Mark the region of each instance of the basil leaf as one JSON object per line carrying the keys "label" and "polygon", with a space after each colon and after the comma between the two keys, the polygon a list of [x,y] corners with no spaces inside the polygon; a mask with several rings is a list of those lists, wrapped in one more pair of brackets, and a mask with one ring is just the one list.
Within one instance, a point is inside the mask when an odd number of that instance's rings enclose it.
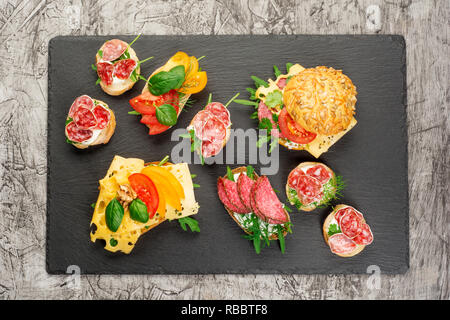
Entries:
{"label": "basil leaf", "polygon": [[180,88],[185,78],[185,71],[184,66],[180,65],[173,68],[169,71],[162,71],[156,74],[151,77],[148,84],[150,92],[154,95],[159,96],[170,91],[171,90]]}
{"label": "basil leaf", "polygon": [[116,232],[120,226],[121,223],[124,215],[124,210],[122,206],[119,201],[115,198],[109,202],[109,203],[106,208],[106,224],[107,226],[111,231]]}
{"label": "basil leaf", "polygon": [[164,104],[159,107],[156,108],[156,117],[159,123],[168,126],[172,126],[176,124],[177,122],[177,113],[175,109],[172,105],[168,104]]}
{"label": "basil leaf", "polygon": [[149,215],[147,210],[147,206],[145,204],[142,200],[137,198],[132,201],[129,206],[130,216],[133,220],[145,223],[149,220]]}
{"label": "basil leaf", "polygon": [[198,221],[190,217],[184,217],[177,220],[184,231],[187,231],[186,225],[189,226],[190,230],[193,232],[200,232],[200,227],[199,229]]}
{"label": "basil leaf", "polygon": [[279,106],[283,104],[283,97],[281,91],[277,90],[274,91],[269,93],[266,98],[265,103],[269,108],[273,108],[277,106]]}

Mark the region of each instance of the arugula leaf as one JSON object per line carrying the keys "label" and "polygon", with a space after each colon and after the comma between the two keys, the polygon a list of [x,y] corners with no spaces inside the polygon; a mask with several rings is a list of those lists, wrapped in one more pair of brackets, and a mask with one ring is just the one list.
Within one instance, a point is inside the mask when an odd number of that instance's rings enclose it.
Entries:
{"label": "arugula leaf", "polygon": [[208,97],[207,105],[209,105],[212,101],[212,93],[210,93]]}
{"label": "arugula leaf", "polygon": [[148,84],[150,92],[154,95],[159,96],[170,91],[171,90],[180,88],[183,83],[185,79],[185,69],[183,65],[178,65],[180,66],[176,66],[168,71],[162,71],[154,75],[149,79]]}
{"label": "arugula leaf", "polygon": [[276,65],[273,66],[275,77],[276,77],[278,78],[281,74],[281,72]]}
{"label": "arugula leaf", "polygon": [[252,113],[250,117],[252,119],[258,119],[258,112],[256,111]]}
{"label": "arugula leaf", "polygon": [[77,143],[76,142],[69,140],[71,139],[66,138],[66,143],[73,144]]}
{"label": "arugula leaf", "polygon": [[267,129],[267,130],[269,134],[272,129],[273,128],[272,123],[269,118],[262,118],[260,122],[259,123],[259,129]]}
{"label": "arugula leaf", "polygon": [[270,144],[269,153],[270,153],[274,150],[277,145],[278,145],[279,139],[278,137],[273,137],[272,135]]}
{"label": "arugula leaf", "polygon": [[194,178],[198,175],[195,174],[191,174],[191,178]]}
{"label": "arugula leaf", "polygon": [[283,232],[283,226],[281,225],[277,225],[277,229],[278,239],[280,244],[280,248],[283,255],[285,252],[285,240]]}
{"label": "arugula leaf", "polygon": [[246,168],[246,173],[249,178],[253,179],[254,173],[254,168],[250,165],[249,164]]}
{"label": "arugula leaf", "polygon": [[178,219],[178,221],[181,227],[184,231],[187,231],[187,227],[185,226],[189,226],[189,227],[192,232],[200,232],[198,221],[190,217],[185,217]]}
{"label": "arugula leaf", "polygon": [[97,71],[97,69],[96,65],[92,64],[91,65],[92,70]]}
{"label": "arugula leaf", "polygon": [[240,99],[235,99],[234,102],[242,105],[254,106],[258,106],[259,105],[258,102],[246,100]]}
{"label": "arugula leaf", "polygon": [[169,159],[169,157],[167,154],[157,165],[157,166],[161,166],[165,164]]}
{"label": "arugula leaf", "polygon": [[226,107],[224,108],[227,108],[229,104],[233,102],[235,99],[236,98],[241,94],[239,92],[233,96],[224,106]]}
{"label": "arugula leaf", "polygon": [[195,183],[193,183],[193,187],[196,188],[200,188],[200,185]]}
{"label": "arugula leaf", "polygon": [[286,68],[288,74],[290,70],[290,68],[294,65],[292,63],[286,63]]}
{"label": "arugula leaf", "polygon": [[182,133],[184,134],[180,134],[179,137],[186,138],[191,138],[191,135],[188,133]]}
{"label": "arugula leaf", "polygon": [[269,93],[266,98],[265,103],[269,108],[274,108],[283,104],[283,97],[281,91],[277,90],[274,91]]}
{"label": "arugula leaf", "polygon": [[97,85],[102,81],[100,80],[102,79],[98,78],[95,84]]}
{"label": "arugula leaf", "polygon": [[96,203],[92,203],[91,206],[91,207],[95,209]]}
{"label": "arugula leaf", "polygon": [[101,50],[100,50],[97,52],[98,54],[102,59],[103,55],[103,51]]}
{"label": "arugula leaf", "polygon": [[250,94],[251,96],[249,98],[250,100],[254,100],[258,99],[256,97],[256,89],[252,88],[246,88],[246,89]]}
{"label": "arugula leaf", "polygon": [[176,124],[177,122],[177,113],[175,109],[172,105],[168,104],[164,104],[156,108],[156,117],[159,123],[168,126],[172,126]]}
{"label": "arugula leaf", "polygon": [[258,88],[261,86],[263,86],[267,88],[268,86],[269,88],[269,84],[265,81],[260,78],[255,76],[251,76],[251,79],[254,80],[255,84],[255,87]]}
{"label": "arugula leaf", "polygon": [[271,139],[270,136],[266,135],[261,135],[258,140],[257,143],[257,147],[260,148],[263,144],[268,142]]}
{"label": "arugula leaf", "polygon": [[341,231],[340,227],[336,224],[331,224],[329,225],[328,236],[331,236],[335,234],[341,233]]}
{"label": "arugula leaf", "polygon": [[73,119],[69,117],[66,119],[65,125],[67,126],[71,121],[72,123]]}
{"label": "arugula leaf", "polygon": [[129,111],[128,114],[133,115],[140,115],[142,114],[134,110],[133,111]]}
{"label": "arugula leaf", "polygon": [[234,175],[230,167],[228,165],[227,167],[227,178],[232,181],[236,181],[234,179]]}

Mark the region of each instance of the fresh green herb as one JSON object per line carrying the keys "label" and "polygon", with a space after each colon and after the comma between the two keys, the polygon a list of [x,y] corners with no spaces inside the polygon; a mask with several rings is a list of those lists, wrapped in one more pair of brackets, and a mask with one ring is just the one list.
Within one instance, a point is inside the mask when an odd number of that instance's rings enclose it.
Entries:
{"label": "fresh green herb", "polygon": [[191,174],[191,177],[192,179],[196,177],[198,175],[194,174]]}
{"label": "fresh green herb", "polygon": [[276,90],[274,91],[269,93],[266,98],[265,103],[269,108],[274,108],[283,104],[283,98],[282,94],[280,90]]}
{"label": "fresh green herb", "polygon": [[337,224],[331,224],[329,225],[328,236],[333,236],[331,235],[337,234],[342,232],[340,228]]}
{"label": "fresh green herb", "polygon": [[73,144],[77,143],[76,142],[69,140],[71,139],[66,138],[66,143]]}
{"label": "fresh green herb", "polygon": [[250,117],[252,119],[258,119],[258,111],[256,111],[252,113]]}
{"label": "fresh green herb", "polygon": [[286,205],[283,205],[283,207],[287,212],[291,213],[292,211],[292,209]]}
{"label": "fresh green herb", "polygon": [[149,216],[147,207],[143,201],[138,198],[136,198],[131,202],[129,206],[130,216],[133,220],[145,223],[149,220]]}
{"label": "fresh green herb", "polygon": [[159,123],[160,123],[167,126],[172,126],[176,124],[177,122],[177,113],[175,109],[172,105],[168,104],[164,104],[156,108],[156,117]]}
{"label": "fresh green herb", "polygon": [[288,74],[290,70],[290,68],[294,65],[292,63],[286,63],[286,68]]}
{"label": "fresh green herb", "polygon": [[272,116],[272,120],[276,123],[278,123],[278,117],[279,119],[278,114],[274,113],[273,113]]}
{"label": "fresh green herb", "polygon": [[91,65],[92,70],[97,71],[97,69],[96,65],[92,64]]}
{"label": "fresh green herb", "polygon": [[103,51],[101,50],[100,50],[97,52],[98,54],[102,59],[103,55]]}
{"label": "fresh green herb", "polygon": [[250,100],[254,100],[258,99],[256,97],[256,89],[252,88],[246,88],[246,89],[250,94],[249,100],[250,98]]}
{"label": "fresh green herb", "polygon": [[190,217],[185,217],[178,219],[178,221],[181,227],[184,231],[187,231],[187,227],[185,226],[189,226],[189,227],[192,232],[200,232],[198,221]]}
{"label": "fresh green herb", "polygon": [[67,126],[71,121],[72,123],[73,119],[69,117],[66,119],[65,126]]}
{"label": "fresh green herb", "polygon": [[225,107],[228,107],[229,104],[235,100],[235,98],[236,98],[241,94],[239,93],[238,93],[230,99],[225,105]]}
{"label": "fresh green herb", "polygon": [[149,79],[148,84],[150,92],[154,95],[159,96],[170,91],[171,90],[180,88],[183,83],[185,79],[185,70],[184,66],[180,65],[176,66],[168,71],[162,71],[154,75]]}
{"label": "fresh green herb", "polygon": [[280,248],[283,255],[285,252],[285,242],[284,233],[284,229],[282,225],[277,225],[276,229],[277,229],[278,238],[280,246]]}
{"label": "fresh green herb", "polygon": [[113,247],[117,246],[118,242],[116,239],[112,238],[110,240],[110,245]]}
{"label": "fresh green herb", "polygon": [[234,175],[230,167],[228,165],[227,167],[227,178],[232,181],[236,181],[234,179]]}
{"label": "fresh green herb", "polygon": [[101,82],[101,78],[98,78],[95,84],[97,85]]}
{"label": "fresh green herb", "polygon": [[109,202],[109,203],[106,208],[106,224],[109,229],[114,232],[116,232],[120,226],[121,223],[124,215],[124,210],[122,206],[119,201],[115,198]]}
{"label": "fresh green herb", "polygon": [[258,106],[258,102],[246,100],[239,99],[235,99],[234,102],[242,105],[253,106]]}
{"label": "fresh green herb", "polygon": [[128,50],[134,43],[141,35],[142,34],[138,34],[130,44],[129,43],[125,51],[126,53]]}
{"label": "fresh green herb", "polygon": [[281,71],[279,69],[276,65],[273,66],[275,77],[277,78],[281,75]]}
{"label": "fresh green herb", "polygon": [[261,135],[258,140],[257,143],[257,147],[259,148],[265,143],[266,143],[271,140],[271,137],[267,135]]}
{"label": "fresh green herb", "polygon": [[286,86],[290,80],[293,76],[288,76],[286,79]]}
{"label": "fresh green herb", "polygon": [[209,105],[212,101],[212,93],[210,93],[208,97],[207,105]]}
{"label": "fresh green herb", "polygon": [[289,193],[288,197],[289,199],[294,205],[297,209],[301,210],[302,206],[303,208],[304,206],[299,199],[297,193],[295,189],[289,188]]}
{"label": "fresh green herb", "polygon": [[138,112],[133,110],[134,111],[129,111],[128,114],[131,115],[140,115],[142,114]]}
{"label": "fresh green herb", "polygon": [[134,82],[139,81],[137,80],[141,79],[140,75],[138,75],[137,71],[141,64],[149,60],[153,59],[153,57],[150,57],[143,60],[139,61],[138,61],[136,66],[130,75],[130,79]]}
{"label": "fresh green herb", "polygon": [[91,206],[91,207],[95,209],[96,203],[92,203]]}
{"label": "fresh green herb", "polygon": [[270,153],[274,150],[277,145],[278,147],[279,138],[277,137],[271,136],[271,140],[269,149],[269,153]]}
{"label": "fresh green herb", "polygon": [[341,191],[345,188],[345,182],[342,177],[343,176],[337,176],[333,179],[331,179],[326,183],[324,184],[323,189],[323,195],[318,206],[316,207],[320,208],[324,208],[328,206],[331,201],[339,198],[343,196],[342,195]]}
{"label": "fresh green herb", "polygon": [[246,168],[246,173],[249,178],[253,179],[254,173],[254,168],[250,165],[249,164]]}
{"label": "fresh green herb", "polygon": [[157,165],[157,166],[161,166],[165,164],[169,159],[169,157],[167,154]]}
{"label": "fresh green herb", "polygon": [[191,135],[188,133],[182,133],[184,134],[180,134],[179,137],[186,138],[191,138]]}
{"label": "fresh green herb", "polygon": [[197,57],[197,61],[199,61],[206,57],[207,56],[202,56],[198,58]]}
{"label": "fresh green herb", "polygon": [[193,183],[193,187],[196,188],[200,188],[200,185],[195,183]]}
{"label": "fresh green herb", "polygon": [[266,129],[269,134],[273,127],[272,128],[272,123],[269,118],[262,118],[259,123],[259,129]]}
{"label": "fresh green herb", "polygon": [[269,87],[269,84],[265,81],[261,79],[260,78],[255,76],[251,76],[252,79],[255,83],[256,88],[259,88],[260,86]]}

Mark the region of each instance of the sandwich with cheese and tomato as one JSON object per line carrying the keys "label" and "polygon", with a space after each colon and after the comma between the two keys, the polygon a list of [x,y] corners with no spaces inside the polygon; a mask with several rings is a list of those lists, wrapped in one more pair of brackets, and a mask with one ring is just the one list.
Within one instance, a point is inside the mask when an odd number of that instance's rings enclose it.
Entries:
{"label": "sandwich with cheese and tomato", "polygon": [[306,150],[317,158],[326,151],[346,133],[358,123],[354,117],[356,100],[356,89],[350,78],[340,71],[329,67],[321,66],[313,68],[305,68],[298,64],[287,64],[287,74],[282,74],[278,68],[274,66],[276,79],[265,81],[255,76],[251,77],[255,81],[256,89],[247,88],[251,95],[250,100],[235,100],[235,102],[247,105],[254,105],[256,110],[251,117],[259,120],[259,129],[267,129],[267,136],[263,136],[264,141],[270,141],[271,149],[278,143],[292,150]]}

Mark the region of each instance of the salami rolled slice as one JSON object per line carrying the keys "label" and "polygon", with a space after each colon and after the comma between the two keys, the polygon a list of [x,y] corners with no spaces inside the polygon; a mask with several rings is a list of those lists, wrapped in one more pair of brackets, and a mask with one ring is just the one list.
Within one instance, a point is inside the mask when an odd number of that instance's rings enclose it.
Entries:
{"label": "salami rolled slice", "polygon": [[124,59],[119,61],[114,64],[114,70],[113,75],[120,79],[124,80],[129,78],[134,69],[137,67],[137,63],[135,60],[131,59]]}
{"label": "salami rolled slice", "polygon": [[283,137],[281,133],[278,129],[277,125],[273,119],[273,115],[272,113],[266,105],[261,101],[258,106],[258,118],[260,122],[265,118],[269,119],[272,124],[272,126],[271,135],[274,137],[278,137],[282,138]]}
{"label": "salami rolled slice", "polygon": [[237,183],[228,179],[224,178],[222,180],[227,197],[236,209],[238,211],[234,211],[234,212],[242,214],[248,213],[249,212],[242,202],[241,202],[240,198],[238,194]]}
{"label": "salami rolled slice", "polygon": [[217,181],[217,186],[219,198],[226,208],[234,212],[237,212],[238,210],[231,202],[227,195],[222,179],[224,178],[220,177]]}
{"label": "salami rolled slice", "polygon": [[269,181],[266,176],[262,176],[258,178],[256,183],[257,185],[254,196],[254,201],[259,211],[265,218],[268,223],[275,224],[279,224],[287,222],[288,218],[286,212],[278,198]]}
{"label": "salami rolled slice", "polygon": [[246,212],[250,212],[252,211],[251,198],[251,191],[253,186],[255,182],[249,177],[245,174],[241,173],[237,181],[238,190],[238,194],[242,202],[248,211]]}
{"label": "salami rolled slice", "polygon": [[208,111],[211,113],[221,121],[223,122],[226,127],[228,127],[231,125],[230,114],[227,108],[222,104],[218,102],[212,102],[206,106],[204,110]]}
{"label": "salami rolled slice", "polygon": [[113,83],[113,79],[114,65],[108,62],[99,62],[97,65],[97,73],[103,83],[109,86]]}
{"label": "salami rolled slice", "polygon": [[92,111],[84,107],[79,107],[77,111],[73,114],[73,121],[77,126],[78,128],[86,130],[91,129],[97,126],[97,120]]}
{"label": "salami rolled slice", "polygon": [[308,175],[305,175],[301,169],[297,168],[292,171],[288,178],[288,184],[291,188],[295,189],[300,200],[303,205],[307,205],[313,202],[318,201],[323,197],[323,187],[319,180]]}
{"label": "salami rolled slice", "polygon": [[356,244],[342,233],[332,235],[328,240],[328,243],[330,248],[333,253],[340,254],[349,254],[355,250],[356,248]]}
{"label": "salami rolled slice", "polygon": [[223,142],[220,140],[216,140],[218,141],[202,141],[201,145],[201,149],[202,155],[204,158],[208,158],[216,155],[220,152],[223,146]]}
{"label": "salami rolled slice", "polygon": [[341,217],[340,218],[339,225],[342,232],[345,235],[349,238],[352,239],[354,238],[362,232],[363,222],[360,215],[352,208],[348,208],[351,210],[347,210],[345,214]]}
{"label": "salami rolled slice", "polygon": [[72,104],[71,108],[70,108],[68,116],[71,118],[73,118],[74,113],[79,109],[77,108],[83,107],[88,109],[91,110],[94,108],[94,104],[93,99],[86,95],[82,95],[82,96],[76,98]]}
{"label": "salami rolled slice", "polygon": [[100,105],[98,105],[94,108],[93,113],[94,114],[97,121],[97,127],[96,125],[95,129],[103,129],[107,126],[110,119],[110,111]]}
{"label": "salami rolled slice", "polygon": [[102,50],[102,60],[107,61],[112,61],[118,59],[125,51],[128,45],[124,41],[117,39],[113,39],[108,41],[103,45]]}
{"label": "salami rolled slice", "polygon": [[327,183],[331,178],[332,177],[332,173],[325,167],[324,166],[319,164],[314,166],[310,168],[306,171],[306,174],[317,179],[318,180],[323,184]]}
{"label": "salami rolled slice", "polygon": [[287,79],[285,78],[280,78],[277,83],[277,86],[282,90],[283,90],[287,83]]}
{"label": "salami rolled slice", "polygon": [[364,224],[363,224],[361,233],[351,240],[357,244],[362,245],[368,245],[372,243],[373,241],[373,235],[369,226],[370,225]]}
{"label": "salami rolled slice", "polygon": [[87,130],[81,129],[76,125],[74,121],[71,121],[66,127],[66,134],[69,140],[76,142],[82,142],[87,140],[91,138],[93,134],[92,130]]}

